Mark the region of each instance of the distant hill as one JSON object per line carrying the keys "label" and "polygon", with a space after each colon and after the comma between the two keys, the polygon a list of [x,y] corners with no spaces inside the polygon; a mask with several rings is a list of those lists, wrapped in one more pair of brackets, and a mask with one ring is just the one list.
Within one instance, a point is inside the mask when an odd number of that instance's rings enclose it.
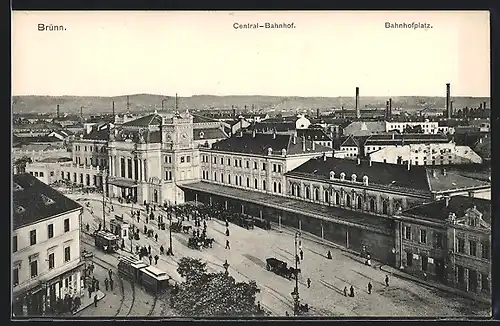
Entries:
{"label": "distant hill", "polygon": [[[309,109],[324,109],[339,108],[343,105],[348,111],[355,108],[354,97],[287,97],[254,95],[242,96],[226,96],[198,95],[178,98],[178,110],[188,109],[192,110],[199,109],[222,108],[230,109],[232,105],[242,110],[246,104],[248,110],[254,105],[254,109],[267,109],[274,108],[278,110]],[[112,102],[115,101],[115,113],[127,112],[127,96],[107,97],[76,96],[13,96],[13,113],[56,113],[56,107],[59,103],[61,113],[80,113],[80,107],[84,106],[83,115],[112,112]],[[129,95],[130,112],[145,111],[150,111],[161,108],[164,98],[164,108],[173,109],[175,101],[173,96],[168,96],[148,94]],[[431,108],[445,108],[445,97],[429,97],[401,96],[392,98],[393,108],[402,108],[409,111],[422,109],[426,107]],[[485,100],[490,107],[490,98],[453,97],[454,108],[477,107]],[[386,97],[371,97],[361,96],[360,101],[361,108],[370,107],[385,107]]]}

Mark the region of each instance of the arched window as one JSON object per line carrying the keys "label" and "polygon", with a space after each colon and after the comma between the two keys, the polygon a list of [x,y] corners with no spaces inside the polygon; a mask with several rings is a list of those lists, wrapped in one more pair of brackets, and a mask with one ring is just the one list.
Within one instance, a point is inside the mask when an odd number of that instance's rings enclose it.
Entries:
{"label": "arched window", "polygon": [[254,180],[254,188],[257,189],[258,187],[258,181],[256,177]]}
{"label": "arched window", "polygon": [[292,184],[292,196],[296,196],[297,188],[296,190],[296,185],[294,184]]}
{"label": "arched window", "polygon": [[358,196],[357,199],[357,209],[362,209],[362,201],[361,196]]}
{"label": "arched window", "polygon": [[370,198],[370,203],[369,207],[370,211],[373,211],[373,213],[376,209],[375,200],[373,197],[371,200]]}
{"label": "arched window", "polygon": [[347,207],[351,207],[351,197],[348,193],[346,196],[346,205]]}
{"label": "arched window", "polygon": [[335,194],[335,203],[336,205],[340,205],[340,195],[337,191]]}
{"label": "arched window", "polygon": [[276,192],[277,192],[277,183],[275,182],[273,182],[273,191]]}
{"label": "arched window", "polygon": [[242,178],[243,177],[239,176],[239,185],[242,186]]}
{"label": "arched window", "polygon": [[314,199],[317,201],[319,201],[320,197],[319,199],[319,189],[317,188],[315,188],[314,193]]}
{"label": "arched window", "polygon": [[225,174],[221,173],[221,182],[224,183],[224,175]]}
{"label": "arched window", "polygon": [[309,186],[306,186],[305,189],[305,197],[306,199],[310,199],[310,191]]}
{"label": "arched window", "polygon": [[281,183],[278,183],[278,193],[281,193]]}
{"label": "arched window", "polygon": [[249,180],[248,176],[246,179],[246,186],[249,187],[250,187]]}
{"label": "arched window", "polygon": [[324,201],[328,203],[330,200],[329,196],[329,192],[328,190],[324,190]]}
{"label": "arched window", "polygon": [[383,214],[386,214],[387,216],[388,212],[388,204],[387,200],[384,200],[382,204],[382,210]]}
{"label": "arched window", "polygon": [[231,176],[232,175],[228,174],[228,184],[231,184]]}
{"label": "arched window", "polygon": [[301,196],[301,189],[299,185],[296,185],[297,187],[296,191],[297,190],[296,196],[299,197]]}

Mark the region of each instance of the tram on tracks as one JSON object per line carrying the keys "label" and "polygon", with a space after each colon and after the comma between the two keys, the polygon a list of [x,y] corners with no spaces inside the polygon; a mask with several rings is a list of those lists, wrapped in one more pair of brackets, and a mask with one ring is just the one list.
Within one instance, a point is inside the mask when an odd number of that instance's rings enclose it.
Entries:
{"label": "tram on tracks", "polygon": [[102,230],[98,231],[95,231],[93,235],[95,240],[95,246],[105,252],[109,253],[113,253],[117,251],[118,249],[118,237],[114,234],[110,232]]}
{"label": "tram on tracks", "polygon": [[138,260],[132,257],[123,257],[119,259],[118,270],[119,275],[123,275],[124,276],[133,282],[143,286],[146,290],[155,294],[164,292],[167,288],[173,284],[170,283],[172,279],[167,273],[153,266],[147,264],[141,260]]}
{"label": "tram on tracks", "polygon": [[148,266],[144,261],[136,259],[132,257],[120,257],[118,265],[118,273],[124,276],[134,282],[139,283],[141,274],[140,275],[140,270]]}

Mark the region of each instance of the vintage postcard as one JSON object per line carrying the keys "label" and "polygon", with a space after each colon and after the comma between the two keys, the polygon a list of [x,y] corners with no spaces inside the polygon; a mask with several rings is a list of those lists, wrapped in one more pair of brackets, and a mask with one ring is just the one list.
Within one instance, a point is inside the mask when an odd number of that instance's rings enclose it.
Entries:
{"label": "vintage postcard", "polygon": [[491,317],[492,274],[491,269],[490,17],[488,11],[343,11],[305,12],[59,11],[14,11],[12,15],[12,317],[92,318],[204,318],[421,317],[450,318]]}

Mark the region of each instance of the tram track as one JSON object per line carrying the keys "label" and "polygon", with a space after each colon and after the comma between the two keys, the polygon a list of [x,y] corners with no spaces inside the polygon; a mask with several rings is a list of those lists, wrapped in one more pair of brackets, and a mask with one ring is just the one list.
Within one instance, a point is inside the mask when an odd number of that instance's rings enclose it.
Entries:
{"label": "tram track", "polygon": [[148,317],[152,315],[156,307],[156,306],[158,299],[158,295],[154,295],[154,299],[153,304],[150,310],[147,315]]}

